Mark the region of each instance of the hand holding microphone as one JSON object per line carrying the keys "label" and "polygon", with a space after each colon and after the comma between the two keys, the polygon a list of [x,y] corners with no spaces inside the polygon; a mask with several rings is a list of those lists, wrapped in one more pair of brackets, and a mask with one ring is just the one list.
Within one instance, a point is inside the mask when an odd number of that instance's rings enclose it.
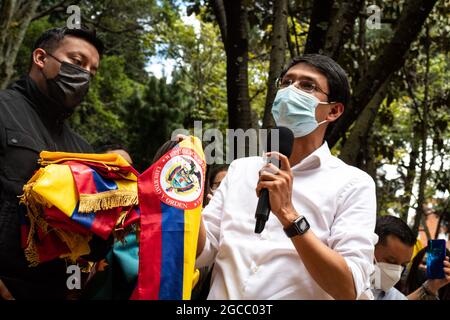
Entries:
{"label": "hand holding microphone", "polygon": [[[259,180],[256,191],[259,198],[257,208],[255,214],[256,221],[255,228],[255,233],[261,233],[269,216],[270,211],[274,212],[285,226],[293,220],[289,220],[290,215],[294,215],[295,211],[292,206],[291,198],[292,188],[292,181],[293,181],[288,158],[292,152],[293,138],[292,131],[284,127],[277,127],[279,142],[279,152],[275,151],[270,151],[265,155],[269,158],[279,159],[280,167],[276,166],[272,163],[268,163],[260,172]],[[268,150],[272,144],[271,142],[277,137],[272,130],[269,132],[268,143]]]}

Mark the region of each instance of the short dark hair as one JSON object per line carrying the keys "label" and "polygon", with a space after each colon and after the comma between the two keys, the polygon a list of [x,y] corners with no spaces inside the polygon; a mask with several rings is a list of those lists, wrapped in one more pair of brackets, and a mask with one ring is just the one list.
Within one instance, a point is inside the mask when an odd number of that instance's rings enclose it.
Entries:
{"label": "short dark hair", "polygon": [[155,154],[152,160],[152,164],[156,162],[165,154],[175,147],[179,142],[176,140],[169,140],[159,147],[159,148],[155,153]]}
{"label": "short dark hair", "polygon": [[123,150],[129,153],[129,149],[122,144],[120,143],[108,143],[99,146],[95,148],[95,151],[98,153],[107,153],[108,151],[117,150]]}
{"label": "short dark hair", "polygon": [[37,48],[41,48],[51,53],[57,48],[64,37],[69,35],[83,39],[92,44],[97,50],[100,56],[103,54],[104,48],[103,42],[97,37],[95,29],[90,29],[84,26],[79,29],[71,29],[66,27],[49,29],[42,34],[35,42],[32,51],[36,50]]}
{"label": "short dark hair", "polygon": [[330,102],[339,102],[346,106],[348,105],[350,98],[350,85],[346,73],[338,63],[328,56],[317,54],[306,54],[301,56],[295,57],[281,73],[279,79],[281,80],[290,68],[300,63],[305,63],[315,68],[326,77],[330,91],[328,96]]}
{"label": "short dark hair", "polygon": [[409,246],[413,246],[416,242],[416,238],[414,234],[407,224],[401,219],[396,217],[387,215],[388,216],[382,216],[377,218],[376,224],[375,231],[379,238],[379,243],[384,245],[388,236],[392,235],[400,239],[401,242]]}

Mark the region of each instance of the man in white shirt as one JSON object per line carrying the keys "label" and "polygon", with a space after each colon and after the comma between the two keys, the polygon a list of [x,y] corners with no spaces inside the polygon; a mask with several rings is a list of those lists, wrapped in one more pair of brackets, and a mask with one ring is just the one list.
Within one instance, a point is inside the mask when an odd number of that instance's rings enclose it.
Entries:
{"label": "man in white shirt", "polygon": [[[327,124],[339,119],[349,98],[349,84],[344,71],[336,62],[325,56],[314,54],[296,58],[280,76],[279,87],[272,111],[277,125],[287,127],[294,132],[293,150],[289,159],[277,152],[269,153],[268,157],[278,157],[282,163],[280,169],[258,157],[242,158],[232,163],[226,176],[207,207],[203,210],[197,253],[197,267],[214,264],[209,299],[353,299],[370,296],[370,275],[373,270],[373,253],[377,237],[374,232],[376,217],[375,185],[370,176],[358,169],[347,165],[331,154],[324,137]],[[263,188],[269,189],[271,214],[261,234],[255,234],[255,211],[258,200],[257,194]]]}

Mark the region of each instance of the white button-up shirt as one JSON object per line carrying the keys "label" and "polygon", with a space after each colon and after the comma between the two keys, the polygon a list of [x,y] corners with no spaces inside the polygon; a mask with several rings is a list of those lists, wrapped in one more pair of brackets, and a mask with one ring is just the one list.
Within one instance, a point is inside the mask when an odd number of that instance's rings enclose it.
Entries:
{"label": "white button-up shirt", "polygon": [[[262,157],[252,157],[235,160],[230,166],[227,174],[208,205],[202,212],[206,233],[206,240],[204,248],[197,260],[197,268],[215,263],[212,274],[211,287],[208,299],[333,299],[313,279],[304,265],[291,240],[287,237],[279,220],[271,213],[262,234],[255,234],[255,212],[258,200],[255,189],[259,177],[258,173],[265,163]],[[374,246],[378,238],[374,232],[376,220],[376,204],[375,185],[372,178],[361,170],[347,165],[339,159],[331,155],[328,145],[324,144],[291,169],[294,177],[293,183],[292,202],[296,211],[306,217],[314,233],[323,243],[337,252],[343,257],[351,270],[358,298],[364,297],[370,289],[370,275],[373,271]]]}

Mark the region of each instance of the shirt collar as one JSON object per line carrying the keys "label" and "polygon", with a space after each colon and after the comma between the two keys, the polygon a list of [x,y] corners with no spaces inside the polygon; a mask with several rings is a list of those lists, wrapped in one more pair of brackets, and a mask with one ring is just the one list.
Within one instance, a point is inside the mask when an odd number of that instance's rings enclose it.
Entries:
{"label": "shirt collar", "polygon": [[303,171],[308,170],[315,169],[325,164],[326,161],[331,157],[331,153],[327,143],[326,140],[321,146],[305,158],[299,163],[292,167],[291,170],[296,171]]}

